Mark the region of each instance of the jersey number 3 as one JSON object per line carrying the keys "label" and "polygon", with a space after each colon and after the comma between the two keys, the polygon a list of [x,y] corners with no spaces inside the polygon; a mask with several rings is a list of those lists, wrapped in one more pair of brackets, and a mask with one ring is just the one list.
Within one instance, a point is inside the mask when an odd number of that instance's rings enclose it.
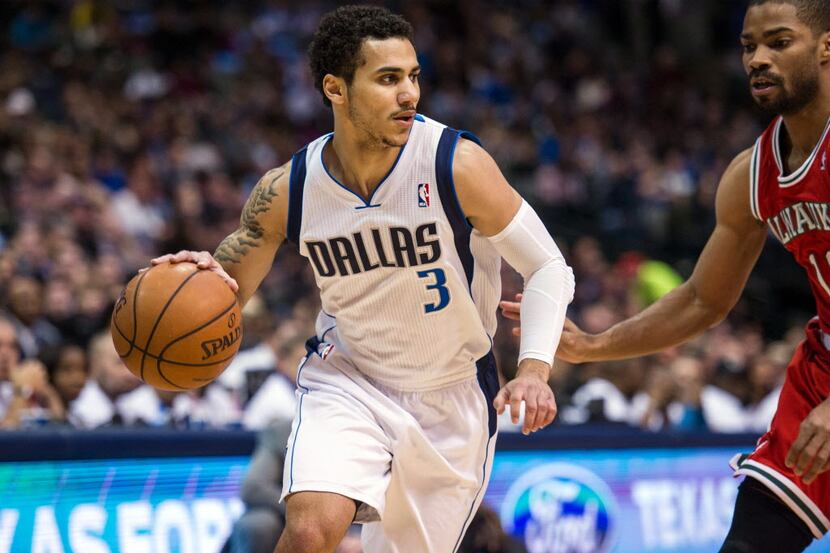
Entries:
{"label": "jersey number 3", "polygon": [[438,303],[430,303],[424,305],[424,310],[426,314],[438,311],[446,307],[450,300],[449,289],[445,286],[447,282],[445,273],[443,269],[427,269],[429,270],[417,271],[418,278],[426,279],[434,276],[435,281],[426,285],[426,290],[434,290],[438,292]]}

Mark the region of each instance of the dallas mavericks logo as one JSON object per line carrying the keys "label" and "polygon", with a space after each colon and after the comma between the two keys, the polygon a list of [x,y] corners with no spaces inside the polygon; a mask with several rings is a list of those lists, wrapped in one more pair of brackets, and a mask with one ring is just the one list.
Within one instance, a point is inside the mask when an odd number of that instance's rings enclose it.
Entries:
{"label": "dallas mavericks logo", "polygon": [[508,490],[501,508],[501,522],[508,533],[523,539],[529,553],[605,553],[611,550],[615,542],[614,520],[616,516],[617,506],[612,494],[605,483],[592,472],[571,464],[555,463],[540,466],[518,479]]}
{"label": "dallas mavericks logo", "polygon": [[425,208],[430,206],[430,196],[429,183],[419,183],[418,186],[418,207]]}

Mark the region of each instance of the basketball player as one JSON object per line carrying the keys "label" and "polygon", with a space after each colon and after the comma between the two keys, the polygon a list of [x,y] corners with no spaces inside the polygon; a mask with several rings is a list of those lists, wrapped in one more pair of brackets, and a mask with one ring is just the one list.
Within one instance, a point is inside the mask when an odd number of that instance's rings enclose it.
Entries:
{"label": "basketball player", "polygon": [[[418,114],[420,68],[412,42],[412,28],[404,19],[376,6],[349,6],[325,15],[309,49],[314,83],[333,112],[335,130],[303,147],[287,165],[267,173],[254,189],[242,213],[240,228],[221,243],[212,258],[207,252],[180,252],[153,261],[193,261],[224,276],[244,304],[269,270],[278,247],[287,239],[311,262],[323,303],[315,335],[298,373],[298,406],[286,457],[283,494],[287,521],[276,552],[332,552],[353,521],[364,524],[362,538],[367,553],[450,553],[455,551],[483,496],[492,464],[497,416],[508,404],[515,423],[523,400],[526,406],[523,430],[526,434],[550,424],[557,410],[547,381],[555,347],[548,337],[560,333],[573,291],[573,275],[538,216],[516,193],[472,134],[452,129]],[[520,359],[516,378],[499,390],[491,348],[499,296],[501,256],[524,276],[526,301]]]}
{"label": "basketball player", "polygon": [[[556,355],[570,362],[597,361],[633,357],[655,352],[695,337],[722,320],[737,301],[770,231],[807,271],[819,314],[806,327],[807,336],[790,363],[776,414],[769,429],[751,455],[734,459],[735,472],[749,477],[740,486],[732,525],[721,552],[784,553],[802,551],[811,541],[827,533],[830,522],[830,430],[830,222],[830,136],[830,3],[826,0],[750,0],[741,37],[744,67],[749,76],[752,96],[761,108],[778,115],[752,148],[738,155],[723,174],[716,200],[717,224],[689,280],[637,315],[597,335],[586,334],[568,320]],[[504,302],[505,314],[516,318],[520,306]]]}

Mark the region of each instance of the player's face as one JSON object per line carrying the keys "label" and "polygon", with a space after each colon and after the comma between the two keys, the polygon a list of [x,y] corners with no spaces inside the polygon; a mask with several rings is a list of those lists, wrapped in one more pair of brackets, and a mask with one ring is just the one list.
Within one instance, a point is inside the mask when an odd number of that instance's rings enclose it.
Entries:
{"label": "player's face", "polygon": [[752,7],[747,11],[741,36],[744,67],[750,78],[750,89],[755,102],[763,109],[772,113],[788,115],[798,112],[816,98],[819,90],[819,42],[810,28],[798,18],[796,7],[791,4],[772,2]]}
{"label": "player's face", "polygon": [[398,38],[364,41],[360,53],[363,63],[358,66],[351,84],[348,88],[348,118],[373,143],[387,147],[401,147],[407,142],[413,123],[420,92],[418,78],[420,69],[414,48],[409,40]]}

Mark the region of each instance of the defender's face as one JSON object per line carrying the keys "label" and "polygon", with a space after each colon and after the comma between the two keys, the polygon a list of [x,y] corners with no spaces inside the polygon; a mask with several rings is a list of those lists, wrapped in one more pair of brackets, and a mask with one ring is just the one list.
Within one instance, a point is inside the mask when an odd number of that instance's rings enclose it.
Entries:
{"label": "defender's face", "polygon": [[348,88],[348,116],[355,126],[367,133],[371,140],[389,147],[401,147],[407,142],[413,123],[420,94],[418,78],[420,69],[414,47],[408,39],[391,38],[382,40],[369,39],[363,42],[360,54],[362,62],[356,70],[353,81]]}
{"label": "defender's face", "polygon": [[743,65],[750,78],[750,89],[755,102],[764,110],[778,114],[790,114],[800,111],[818,95],[819,81],[818,41],[811,29],[798,18],[796,6],[788,3],[770,2],[749,8],[746,14],[741,39],[743,50]]}

